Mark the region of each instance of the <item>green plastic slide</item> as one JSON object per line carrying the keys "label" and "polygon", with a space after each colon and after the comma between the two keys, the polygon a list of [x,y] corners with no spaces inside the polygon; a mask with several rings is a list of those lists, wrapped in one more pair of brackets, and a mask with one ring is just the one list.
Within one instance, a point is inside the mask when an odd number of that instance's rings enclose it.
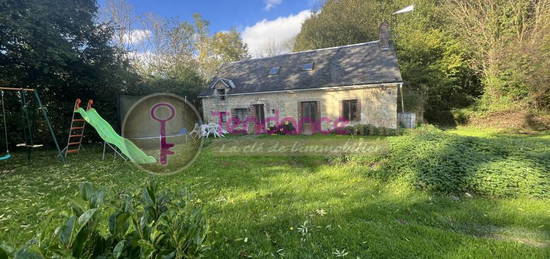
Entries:
{"label": "green plastic slide", "polygon": [[91,109],[87,111],[80,107],[77,111],[86,121],[89,125],[93,126],[103,140],[109,143],[114,145],[126,156],[132,161],[140,164],[155,163],[157,162],[155,158],[146,154],[131,141],[127,139],[122,137],[113,129],[111,125],[100,116],[95,109]]}

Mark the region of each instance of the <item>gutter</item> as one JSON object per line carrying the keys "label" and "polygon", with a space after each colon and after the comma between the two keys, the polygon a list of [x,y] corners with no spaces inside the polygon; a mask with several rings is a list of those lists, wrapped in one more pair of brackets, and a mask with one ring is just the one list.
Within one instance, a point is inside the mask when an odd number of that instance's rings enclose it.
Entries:
{"label": "gutter", "polygon": [[[330,90],[343,90],[352,89],[373,88],[380,87],[391,84],[391,85],[402,86],[404,82],[400,81],[396,81],[394,82],[377,83],[367,84],[346,85],[340,86],[334,86],[314,88],[291,89],[287,90],[262,91],[256,92],[239,93],[231,94],[226,94],[226,96],[232,96],[253,95],[259,94],[282,93],[290,93],[307,91]],[[198,98],[205,98],[218,97],[213,95],[199,95]]]}

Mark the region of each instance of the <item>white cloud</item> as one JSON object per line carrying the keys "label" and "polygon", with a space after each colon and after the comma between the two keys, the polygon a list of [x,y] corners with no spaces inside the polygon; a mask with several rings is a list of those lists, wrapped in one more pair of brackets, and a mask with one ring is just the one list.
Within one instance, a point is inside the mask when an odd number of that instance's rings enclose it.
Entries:
{"label": "white cloud", "polygon": [[122,42],[123,42],[135,45],[140,43],[147,39],[151,34],[152,32],[149,30],[145,30],[135,29],[137,30],[133,30],[128,33],[124,34],[122,37]]}
{"label": "white cloud", "polygon": [[282,0],[265,0],[265,5],[266,3],[265,10],[267,10],[268,11],[277,5],[281,4],[282,2]]}
{"label": "white cloud", "polygon": [[259,57],[290,52],[292,46],[288,42],[292,41],[299,32],[300,32],[303,22],[313,14],[310,10],[305,10],[297,14],[284,17],[279,17],[274,20],[263,20],[251,26],[245,28],[242,34],[243,41],[248,45],[249,54],[253,57]]}

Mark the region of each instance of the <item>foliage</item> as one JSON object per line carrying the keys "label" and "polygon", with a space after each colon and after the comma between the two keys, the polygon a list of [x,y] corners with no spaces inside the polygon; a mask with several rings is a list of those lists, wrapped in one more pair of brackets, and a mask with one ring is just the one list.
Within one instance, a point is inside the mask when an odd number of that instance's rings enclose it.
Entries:
{"label": "foliage", "polygon": [[355,124],[357,125],[352,125],[341,128],[337,128],[332,130],[332,134],[350,135],[359,136],[393,136],[402,134],[402,129],[399,128],[395,129],[383,127],[378,127],[373,125],[367,124]]}
{"label": "foliage", "polygon": [[538,110],[549,110],[550,88],[547,83],[550,78],[548,74],[550,38],[550,1],[546,0],[535,1],[527,0],[477,0],[473,1],[457,0],[450,3],[446,12],[452,25],[448,30],[465,46],[469,46],[468,53],[472,56],[471,63],[473,68],[481,74],[484,87],[484,94],[479,108],[487,110],[499,110],[500,106],[525,107],[529,105]]}
{"label": "foliage", "polygon": [[[270,257],[301,258],[333,258],[336,250],[349,252],[346,258],[408,258],[412,257],[433,258],[449,257],[466,258],[547,258],[550,227],[547,216],[550,205],[547,199],[519,198],[515,199],[482,197],[472,193],[472,199],[463,195],[444,195],[415,190],[403,179],[388,181],[369,176],[369,171],[382,166],[375,156],[361,164],[349,163],[331,164],[325,157],[282,154],[269,155],[261,152],[230,155],[217,152],[223,144],[230,146],[242,143],[274,144],[297,145],[307,144],[356,142],[362,140],[373,145],[385,144],[393,138],[400,139],[408,136],[386,137],[327,135],[316,134],[311,136],[278,136],[264,135],[209,139],[195,162],[186,170],[174,175],[154,177],[137,169],[131,164],[109,158],[101,160],[101,145],[87,145],[78,156],[69,157],[69,163],[62,164],[52,160],[56,153],[42,150],[34,152],[32,165],[26,161],[24,154],[16,152],[9,162],[0,166],[0,239],[13,244],[21,244],[35,235],[50,215],[54,214],[74,197],[80,182],[87,181],[106,189],[107,197],[117,198],[107,193],[140,189],[146,179],[155,179],[162,190],[186,188],[192,194],[191,203],[200,205],[208,214],[210,230],[208,237],[212,248],[205,252],[205,258]],[[549,135],[501,135],[496,131],[468,129],[458,131],[484,139],[488,138],[502,144],[509,138],[519,141],[528,149],[548,145]],[[55,226],[63,224],[54,217]],[[106,225],[102,233],[109,233]]]}
{"label": "foliage", "polygon": [[[96,258],[100,257],[119,258],[193,258],[200,257],[208,247],[205,242],[208,229],[206,221],[199,209],[193,208],[188,203],[188,193],[170,194],[160,192],[157,184],[148,184],[140,194],[132,195],[121,193],[118,199],[105,201],[105,191],[94,188],[90,183],[82,183],[80,187],[79,198],[71,202],[70,207],[71,211],[65,221],[52,232],[49,225],[44,226],[44,231],[17,250],[7,247],[0,247],[0,253],[10,254],[16,258]],[[102,231],[106,226],[108,233]]]}
{"label": "foliage", "polygon": [[[221,65],[228,62],[237,61],[247,57],[247,48],[240,38],[240,34],[235,30],[224,32],[219,32],[209,36],[209,22],[203,19],[200,14],[194,14],[192,22],[149,16],[143,22],[150,33],[144,40],[148,43],[141,47],[142,54],[132,57],[132,63],[142,77],[140,81],[128,87],[126,94],[133,95],[144,95],[161,92],[167,92],[184,96],[200,108],[200,101],[196,98]],[[114,24],[117,34],[124,34],[124,31],[128,31],[128,26],[123,26],[119,23],[127,19],[119,19],[115,14],[124,10],[124,0],[119,0],[112,8],[122,10],[112,10],[109,20]],[[135,47],[122,42],[128,52],[133,54]],[[132,14],[127,14],[130,20]]]}
{"label": "foliage", "polygon": [[210,79],[224,63],[227,63],[241,60],[248,57],[248,53],[246,44],[242,42],[239,32],[234,29],[226,32],[218,32],[206,40],[208,45],[207,49],[205,54],[200,54],[206,56],[201,63],[201,67],[205,74],[207,79]]}
{"label": "foliage", "polygon": [[550,19],[550,5],[547,0],[537,1],[524,0],[520,1],[505,0],[447,1],[436,1],[420,0],[414,1],[415,11],[406,14],[392,15],[394,11],[410,4],[410,1],[344,0],[328,0],[320,11],[304,22],[301,31],[296,39],[295,50],[303,50],[343,45],[378,40],[378,26],[383,20],[388,20],[393,30],[393,36],[403,78],[405,82],[404,95],[406,109],[417,109],[419,100],[424,103],[422,110],[413,110],[425,115],[428,121],[443,124],[453,124],[452,110],[476,105],[479,109],[501,110],[519,106],[529,103],[531,109],[548,110],[549,91],[548,80],[548,59]]}
{"label": "foliage", "polygon": [[308,19],[304,23],[299,34],[297,35],[294,47],[296,51],[345,45],[378,39],[378,29],[379,25],[394,9],[395,5],[393,2],[388,4],[384,1],[370,0],[327,0],[319,13],[315,13]]}
{"label": "foliage", "polygon": [[371,174],[383,177],[404,177],[415,186],[424,190],[447,193],[462,193],[467,192],[496,197],[525,197],[550,198],[550,178],[548,174],[550,170],[548,143],[535,143],[511,137],[498,139],[459,136],[442,132],[432,126],[425,126],[402,137],[390,139],[390,150],[387,155],[379,160],[383,165]]}
{"label": "foliage", "polygon": [[[217,69],[224,63],[240,60],[247,57],[247,46],[242,41],[239,33],[234,29],[224,32],[220,32],[210,35],[209,28],[209,22],[198,13],[193,14],[192,22],[184,21],[174,18],[159,17],[151,13],[140,15],[135,14],[130,4],[125,0],[108,0],[105,20],[109,21],[115,29],[115,43],[131,54],[133,64],[143,76],[164,79],[168,78],[177,79],[189,74],[198,74],[205,80],[210,80],[215,74]],[[128,42],[126,35],[133,33],[137,26],[141,27],[136,31],[143,31],[143,42],[137,43]],[[181,88],[188,88],[186,84]]]}
{"label": "foliage", "polygon": [[[28,87],[40,90],[42,100],[49,110],[49,114],[57,130],[65,133],[69,114],[76,98],[95,99],[98,105],[104,108],[107,117],[114,117],[116,94],[138,79],[120,50],[110,45],[113,31],[108,25],[94,21],[97,10],[96,2],[92,0],[75,1],[63,0],[36,0],[22,1],[2,0],[0,4],[0,84],[16,87]],[[19,105],[6,107],[13,111],[21,110]],[[21,132],[21,127],[13,127],[11,132]],[[45,129],[41,135],[49,136]],[[15,118],[12,125],[17,125]]]}
{"label": "foliage", "polygon": [[293,135],[297,134],[297,131],[293,124],[289,121],[285,121],[284,123],[280,123],[276,125],[269,126],[267,132],[269,134],[289,135]]}

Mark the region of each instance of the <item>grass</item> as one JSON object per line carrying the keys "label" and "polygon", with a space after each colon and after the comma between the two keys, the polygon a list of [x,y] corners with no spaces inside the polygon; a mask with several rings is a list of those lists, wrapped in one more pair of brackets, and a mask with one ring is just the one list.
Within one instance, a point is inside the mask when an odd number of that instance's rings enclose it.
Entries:
{"label": "grass", "polygon": [[[56,216],[77,191],[80,182],[89,181],[114,193],[122,189],[138,189],[148,179],[155,179],[165,188],[186,188],[193,193],[195,202],[203,205],[210,222],[212,247],[207,257],[219,258],[252,257],[323,258],[331,257],[360,258],[376,257],[393,258],[411,257],[486,258],[491,257],[514,258],[523,257],[547,259],[550,255],[550,204],[548,200],[527,198],[509,199],[441,195],[415,190],[402,180],[387,182],[366,176],[368,168],[350,163],[331,163],[324,154],[295,155],[273,154],[265,156],[242,153],[220,155],[217,151],[222,143],[249,144],[255,140],[266,143],[293,143],[300,141],[322,143],[345,142],[351,137],[339,136],[288,137],[280,136],[263,136],[259,137],[237,137],[224,140],[209,141],[195,163],[184,172],[168,176],[151,176],[138,170],[131,164],[110,158],[102,161],[99,147],[88,146],[83,153],[71,158],[69,163],[64,165],[53,161],[53,152],[37,152],[29,164],[21,153],[2,164],[0,172],[0,240],[20,244],[32,237],[49,215]],[[487,138],[499,138],[498,132],[485,133],[470,129],[457,129],[452,133]],[[386,141],[382,138],[356,138],[352,141],[365,141],[380,144]],[[535,138],[548,139],[547,135],[533,137],[514,135],[514,138]]]}

